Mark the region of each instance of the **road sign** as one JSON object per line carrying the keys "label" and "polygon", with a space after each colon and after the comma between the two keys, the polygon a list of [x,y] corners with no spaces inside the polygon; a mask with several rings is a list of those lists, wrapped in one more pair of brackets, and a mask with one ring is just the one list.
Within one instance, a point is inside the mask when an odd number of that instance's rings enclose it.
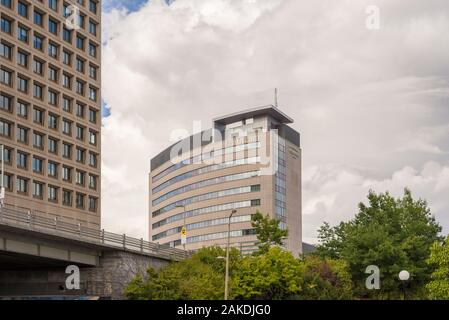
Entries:
{"label": "road sign", "polygon": [[184,227],[182,227],[181,232],[181,244],[186,244],[186,234],[187,236],[186,228]]}

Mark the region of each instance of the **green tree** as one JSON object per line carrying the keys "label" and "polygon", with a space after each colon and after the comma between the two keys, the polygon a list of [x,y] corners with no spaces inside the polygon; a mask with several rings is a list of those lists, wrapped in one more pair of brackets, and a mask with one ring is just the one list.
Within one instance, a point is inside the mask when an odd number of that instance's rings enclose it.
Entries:
{"label": "green tree", "polygon": [[[398,298],[401,294],[401,284],[397,277],[401,270],[408,270],[411,276],[410,287],[407,291],[409,296],[417,296],[429,279],[430,269],[426,262],[430,253],[429,248],[431,244],[440,239],[438,235],[442,229],[432,216],[426,202],[422,200],[414,200],[409,190],[405,188],[404,197],[396,199],[388,193],[378,194],[371,191],[368,196],[369,204],[359,203],[359,211],[353,220],[341,223],[337,226],[332,228],[326,223],[319,231],[320,245],[316,253],[322,257],[336,258],[345,260],[348,264],[357,293],[363,296],[370,296],[380,298]],[[375,265],[379,267],[381,272],[381,289],[369,291],[365,288],[366,275],[365,270],[368,265]]]}
{"label": "green tree", "polygon": [[243,259],[234,273],[230,291],[231,297],[238,299],[285,299],[300,292],[301,288],[301,280],[300,261],[289,252],[284,251],[278,247],[269,248],[266,253],[254,256],[248,256]]}
{"label": "green tree", "polygon": [[283,239],[288,236],[288,230],[282,230],[279,225],[281,221],[277,219],[273,219],[268,215],[264,215],[257,211],[252,217],[252,227],[254,228],[259,244],[259,253],[262,254],[267,253],[270,247],[274,245],[281,246],[283,245]]}
{"label": "green tree", "polygon": [[[125,296],[129,299],[133,299],[158,300],[162,299],[173,300],[195,300],[222,299],[224,295],[224,260],[220,258],[225,257],[225,251],[218,247],[202,248],[191,257],[179,262],[174,262],[159,270],[149,268],[145,279],[139,275],[134,278],[125,289]],[[235,268],[241,258],[239,251],[233,248],[230,252],[231,271],[236,269]]]}
{"label": "green tree", "polygon": [[449,236],[444,243],[435,242],[431,247],[431,251],[430,256],[427,262],[431,266],[435,268],[431,276],[431,281],[425,286],[429,294],[429,298],[434,299],[443,300],[449,300]]}

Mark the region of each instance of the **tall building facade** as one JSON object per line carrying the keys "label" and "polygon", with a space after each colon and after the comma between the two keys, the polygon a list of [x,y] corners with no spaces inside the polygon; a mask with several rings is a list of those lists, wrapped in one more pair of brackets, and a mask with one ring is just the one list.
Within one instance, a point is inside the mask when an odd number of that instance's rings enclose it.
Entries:
{"label": "tall building facade", "polygon": [[[227,243],[229,217],[232,213],[230,234],[231,244],[244,252],[249,252],[255,250],[257,239],[251,224],[251,216],[258,211],[280,220],[282,228],[288,228],[289,235],[285,242],[286,249],[298,255],[302,249],[301,210],[301,159],[300,134],[288,125],[294,121],[274,106],[265,106],[214,119],[212,129],[200,132],[176,143],[159,154],[151,160],[151,171],[149,180],[150,240],[161,244],[195,250],[202,247],[216,245],[223,246]],[[181,232],[185,226],[186,231],[185,242],[182,243]]]}
{"label": "tall building facade", "polygon": [[31,211],[35,214],[100,229],[101,217],[100,199],[101,109],[101,3],[97,0],[0,0],[0,142],[4,147],[4,185],[6,189],[5,206]]}

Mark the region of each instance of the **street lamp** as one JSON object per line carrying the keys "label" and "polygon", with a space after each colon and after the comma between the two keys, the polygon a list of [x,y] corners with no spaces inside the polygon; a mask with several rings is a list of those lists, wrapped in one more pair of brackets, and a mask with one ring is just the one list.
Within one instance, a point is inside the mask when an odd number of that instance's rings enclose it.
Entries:
{"label": "street lamp", "polygon": [[224,300],[228,300],[229,284],[229,256],[230,242],[230,238],[231,220],[232,216],[238,211],[234,209],[233,209],[230,214],[228,220],[228,234],[227,238],[226,257],[226,261],[225,280],[225,287]]}
{"label": "street lamp", "polygon": [[[184,205],[178,205],[175,207],[179,208],[182,208],[183,210],[183,229],[186,230],[186,206]],[[183,244],[183,249],[186,250],[186,246],[187,236]],[[181,240],[182,242],[182,237]]]}
{"label": "street lamp", "polygon": [[403,300],[406,300],[406,287],[407,281],[408,281],[410,277],[410,273],[406,270],[402,270],[399,274],[399,280],[401,281],[401,285],[403,293]]}
{"label": "street lamp", "polygon": [[0,187],[0,208],[3,208],[4,204],[5,195],[4,176],[4,145],[2,144],[0,148],[1,156],[1,175],[0,180],[1,178]]}

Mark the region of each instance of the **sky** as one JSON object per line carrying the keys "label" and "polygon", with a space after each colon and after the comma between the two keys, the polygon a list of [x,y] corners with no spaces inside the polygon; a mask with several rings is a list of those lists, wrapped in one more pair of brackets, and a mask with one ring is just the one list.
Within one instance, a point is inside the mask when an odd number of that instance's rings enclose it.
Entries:
{"label": "sky", "polygon": [[[178,129],[192,130],[192,121],[201,121],[204,129],[211,127],[211,118],[244,109],[273,103],[273,88],[279,88],[279,107],[296,121],[291,126],[301,133],[303,198],[303,236],[305,242],[316,242],[317,230],[325,220],[332,225],[355,217],[358,202],[365,201],[369,190],[401,196],[405,187],[410,188],[414,196],[426,199],[432,212],[448,234],[449,227],[449,2],[445,0],[371,0],[367,1],[331,0],[300,1],[294,0],[176,0],[169,7],[164,0],[143,1],[105,0],[103,18],[103,98],[108,109],[104,114],[102,133],[102,205],[103,227],[111,231],[148,239],[148,178],[151,158],[170,145],[171,134]],[[378,25],[374,21],[370,5],[378,7]]]}

